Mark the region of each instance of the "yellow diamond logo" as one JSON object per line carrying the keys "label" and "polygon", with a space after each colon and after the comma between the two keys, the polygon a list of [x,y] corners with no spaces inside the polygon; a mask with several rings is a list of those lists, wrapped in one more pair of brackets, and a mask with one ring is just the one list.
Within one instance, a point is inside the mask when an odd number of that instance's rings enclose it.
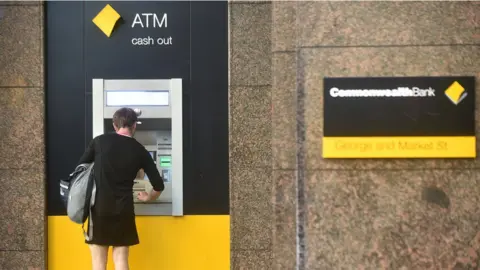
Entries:
{"label": "yellow diamond logo", "polygon": [[116,24],[121,17],[119,13],[115,10],[108,3],[97,15],[92,21],[107,37],[110,37],[113,31]]}
{"label": "yellow diamond logo", "polygon": [[461,85],[456,81],[445,91],[445,95],[456,105],[458,105],[467,95],[467,93],[462,85]]}

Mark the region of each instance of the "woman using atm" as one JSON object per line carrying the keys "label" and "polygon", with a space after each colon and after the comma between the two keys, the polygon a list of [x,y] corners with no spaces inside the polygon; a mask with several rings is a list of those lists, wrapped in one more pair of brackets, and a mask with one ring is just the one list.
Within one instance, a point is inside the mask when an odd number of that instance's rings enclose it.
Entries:
{"label": "woman using atm", "polygon": [[96,187],[96,195],[95,202],[90,219],[94,224],[92,241],[86,241],[91,251],[93,270],[106,270],[108,255],[108,247],[113,246],[113,259],[116,270],[128,270],[129,247],[139,243],[135,220],[133,193],[134,179],[139,175],[143,179],[143,172],[146,173],[153,188],[150,193],[142,192],[138,194],[137,199],[144,202],[156,200],[164,189],[164,182],[158,171],[153,159],[145,147],[133,138],[136,129],[137,115],[133,109],[123,108],[115,112],[113,116],[113,126],[116,132],[111,134],[103,134],[93,139],[80,160],[78,164],[94,162],[94,172]]}

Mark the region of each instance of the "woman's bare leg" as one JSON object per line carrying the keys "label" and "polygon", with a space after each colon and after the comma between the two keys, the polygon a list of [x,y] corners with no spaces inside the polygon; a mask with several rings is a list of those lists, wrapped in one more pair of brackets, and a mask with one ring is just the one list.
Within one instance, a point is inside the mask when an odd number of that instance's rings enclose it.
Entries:
{"label": "woman's bare leg", "polygon": [[113,259],[115,267],[115,270],[129,270],[129,265],[128,261],[129,253],[129,247],[127,246],[123,246],[121,247],[113,247]]}
{"label": "woman's bare leg", "polygon": [[106,270],[108,257],[108,246],[90,245],[89,245],[91,253],[92,261],[92,269],[95,270]]}

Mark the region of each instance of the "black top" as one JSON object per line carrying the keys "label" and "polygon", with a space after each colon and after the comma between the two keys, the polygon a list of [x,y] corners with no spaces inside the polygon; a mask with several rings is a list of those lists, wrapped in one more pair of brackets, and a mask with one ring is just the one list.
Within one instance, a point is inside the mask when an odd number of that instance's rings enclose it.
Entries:
{"label": "black top", "polygon": [[92,140],[78,164],[95,162],[94,167],[94,173],[96,184],[96,197],[94,209],[97,215],[105,216],[124,215],[130,215],[134,214],[133,198],[133,186],[138,170],[143,169],[148,177],[152,186],[155,191],[164,191],[164,183],[151,156],[144,146],[133,138],[112,133],[98,136]]}

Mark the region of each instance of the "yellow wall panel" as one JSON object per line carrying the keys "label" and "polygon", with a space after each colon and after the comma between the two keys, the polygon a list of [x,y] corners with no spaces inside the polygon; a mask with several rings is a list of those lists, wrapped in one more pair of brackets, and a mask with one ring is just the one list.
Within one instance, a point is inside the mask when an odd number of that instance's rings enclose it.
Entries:
{"label": "yellow wall panel", "polygon": [[[140,244],[131,248],[130,259],[130,269],[153,270],[230,270],[230,219],[228,215],[202,215],[200,216],[168,217],[137,217],[137,227],[140,239]],[[48,270],[82,270],[91,269],[91,261],[88,247],[84,242],[81,226],[73,223],[65,216],[48,216]],[[110,251],[108,270],[114,269]]]}

